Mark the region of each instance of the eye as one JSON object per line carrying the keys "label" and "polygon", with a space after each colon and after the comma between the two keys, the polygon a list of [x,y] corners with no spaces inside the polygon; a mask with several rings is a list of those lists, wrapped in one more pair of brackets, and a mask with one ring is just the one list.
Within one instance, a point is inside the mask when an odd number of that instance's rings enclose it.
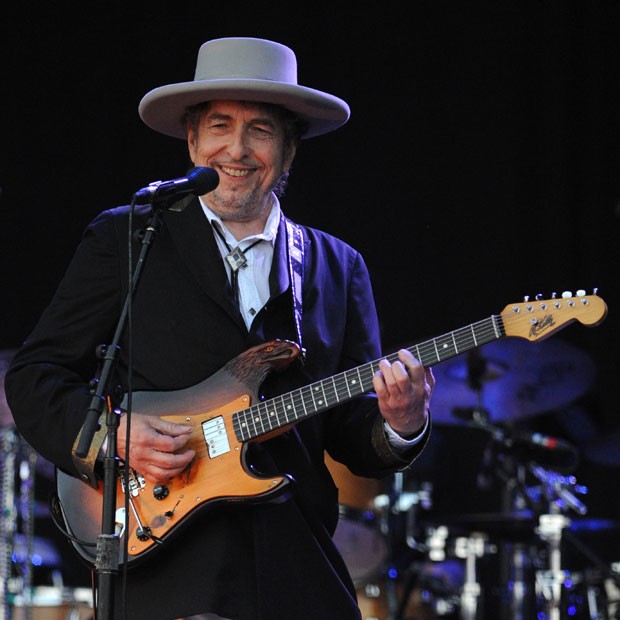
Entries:
{"label": "eye", "polygon": [[267,125],[254,125],[251,129],[252,135],[259,139],[265,139],[270,137],[274,135],[273,128]]}
{"label": "eye", "polygon": [[222,121],[216,121],[218,122],[213,121],[215,122],[209,123],[207,127],[209,131],[216,133],[221,133],[227,130],[228,125],[226,122]]}

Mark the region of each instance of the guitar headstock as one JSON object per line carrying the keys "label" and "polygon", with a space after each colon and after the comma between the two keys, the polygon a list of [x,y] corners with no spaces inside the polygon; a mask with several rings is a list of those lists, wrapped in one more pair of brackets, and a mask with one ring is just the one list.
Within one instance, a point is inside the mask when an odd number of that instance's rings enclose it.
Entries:
{"label": "guitar headstock", "polygon": [[501,313],[504,324],[506,336],[513,336],[525,338],[532,341],[544,339],[576,320],[587,326],[596,326],[604,320],[607,314],[607,307],[602,298],[598,296],[595,289],[594,294],[588,295],[584,290],[578,290],[574,296],[569,292],[565,292],[559,297],[554,293],[550,299],[542,299],[542,295],[538,295],[532,300],[525,298],[524,302],[507,305]]}

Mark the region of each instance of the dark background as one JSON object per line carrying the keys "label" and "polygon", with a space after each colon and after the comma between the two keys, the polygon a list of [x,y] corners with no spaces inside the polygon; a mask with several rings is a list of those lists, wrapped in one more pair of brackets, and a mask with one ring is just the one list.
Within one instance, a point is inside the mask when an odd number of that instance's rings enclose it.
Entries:
{"label": "dark background", "polygon": [[[593,517],[617,517],[620,430],[616,354],[619,340],[617,279],[620,218],[620,2],[548,0],[541,2],[423,2],[371,4],[366,10],[349,3],[174,3],[146,3],[141,7],[93,1],[68,10],[47,1],[3,9],[0,57],[2,64],[0,197],[1,302],[0,349],[12,350],[25,338],[54,291],[85,225],[100,210],[129,202],[134,191],[152,181],[183,175],[187,162],[184,143],[155,133],[140,122],[136,108],[142,96],[155,86],[192,79],[198,47],[203,41],[223,36],[260,36],[290,45],[298,53],[299,83],[339,95],[352,105],[351,121],[337,132],[305,142],[299,152],[283,207],[294,220],[333,232],[361,250],[374,280],[386,352],[475,322],[539,292],[546,299],[554,292],[598,289],[610,309],[606,322],[592,330],[575,323],[542,344],[553,362],[574,364],[573,375],[559,381],[554,397],[508,417],[509,426],[559,435],[577,445],[583,458],[576,476],[591,489],[585,500]],[[451,408],[470,404],[438,382],[437,436],[420,465],[419,478],[430,477],[439,489],[436,504],[446,511],[496,509],[496,502],[481,497],[475,481],[487,435],[470,438],[471,429],[451,417]],[[516,373],[506,389],[518,391],[521,386],[512,347],[506,344],[506,371]],[[574,358],[554,346],[555,339],[572,347]],[[534,370],[545,380],[532,348]]]}

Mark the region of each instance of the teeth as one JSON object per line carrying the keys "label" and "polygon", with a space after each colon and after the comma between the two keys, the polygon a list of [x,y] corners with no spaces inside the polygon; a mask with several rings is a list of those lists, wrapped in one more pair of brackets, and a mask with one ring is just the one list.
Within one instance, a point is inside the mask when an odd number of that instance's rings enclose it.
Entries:
{"label": "teeth", "polygon": [[222,170],[227,174],[237,177],[242,177],[246,176],[251,172],[248,170],[241,170],[230,168],[224,167],[223,165]]}

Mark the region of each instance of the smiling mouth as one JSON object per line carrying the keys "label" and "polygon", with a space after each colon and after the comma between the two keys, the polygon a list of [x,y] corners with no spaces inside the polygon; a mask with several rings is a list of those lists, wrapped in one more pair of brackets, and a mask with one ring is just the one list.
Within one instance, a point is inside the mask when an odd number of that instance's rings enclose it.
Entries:
{"label": "smiling mouth", "polygon": [[221,166],[221,170],[228,175],[236,177],[246,177],[253,171],[248,169],[241,170],[227,167],[228,166]]}

